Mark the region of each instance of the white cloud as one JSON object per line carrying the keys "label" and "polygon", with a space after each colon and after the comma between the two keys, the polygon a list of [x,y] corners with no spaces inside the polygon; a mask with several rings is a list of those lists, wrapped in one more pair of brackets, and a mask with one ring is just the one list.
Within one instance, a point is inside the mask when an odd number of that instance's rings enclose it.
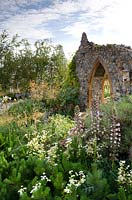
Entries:
{"label": "white cloud", "polygon": [[87,32],[89,27],[89,25],[85,22],[83,22],[79,21],[81,22],[76,22],[62,29],[62,31],[66,32],[66,33],[75,37],[76,38],[80,38],[82,33],[83,32]]}
{"label": "white cloud", "polygon": [[[107,1],[101,0],[103,1],[94,0],[96,1],[91,1],[91,4],[89,4],[89,8],[87,5],[87,10],[84,11],[79,13],[78,16],[77,20],[68,25],[61,30],[67,35],[71,35],[74,41],[78,39],[78,47],[80,41],[82,32],[86,32],[89,40],[100,44],[115,43],[119,44],[132,45],[131,34],[132,36],[132,28],[130,24],[130,22],[132,18],[132,14],[131,10],[132,6],[132,1],[130,0],[116,0],[112,2],[105,0]],[[68,51],[72,49],[73,51],[77,50],[77,42],[73,42],[68,44],[66,44],[66,51]],[[85,0],[87,1],[83,2],[88,4],[88,0]],[[79,8],[82,9],[83,11],[83,8]]]}
{"label": "white cloud", "polygon": [[[14,15],[16,16],[11,16],[3,25],[4,28],[8,29],[12,33],[16,32],[20,33],[25,36],[31,36],[32,33],[36,38],[37,36],[36,32],[42,31],[42,30],[46,32],[46,36],[50,37],[54,34],[50,32],[52,31],[47,30],[46,26],[49,22],[53,20],[57,20],[61,22],[66,22],[70,24],[66,27],[62,29],[62,31],[67,34],[73,35],[74,37],[79,38],[82,32],[85,31],[89,30],[89,25],[91,24],[87,23],[91,20],[85,21],[90,17],[92,20],[91,16],[101,9],[104,9],[105,5],[110,1],[106,0],[95,0],[93,1],[89,0],[85,0],[83,3],[82,0],[75,1],[71,0],[66,0],[68,1],[56,1],[49,7],[45,8],[41,8],[39,11],[34,9],[30,10],[25,11],[27,12],[22,12],[19,14]],[[9,4],[14,10],[16,5],[22,6],[20,5],[28,5],[31,3],[35,3],[40,1],[38,0],[8,0],[10,1],[5,0],[5,4],[1,4],[4,6],[9,7]],[[81,19],[79,22],[76,18],[76,22],[72,24],[71,23],[71,15],[75,15],[76,17]],[[96,19],[100,14],[101,13],[96,14]],[[25,35],[25,30],[29,30],[27,31]],[[94,22],[95,24],[95,18],[94,20],[93,24]]]}
{"label": "white cloud", "polygon": [[[102,24],[103,17],[104,19],[111,10],[114,2],[112,0],[109,4],[108,2],[110,1],[104,0],[96,0],[92,1],[86,0],[83,4],[81,0],[77,3],[78,6],[76,7],[80,8],[80,14],[78,14],[78,18],[76,21],[61,30],[63,31],[67,34],[69,34],[76,37],[80,37],[80,33],[85,32],[83,31],[90,32],[91,29],[100,27],[101,22]],[[76,3],[75,4],[76,6]]]}
{"label": "white cloud", "polygon": [[50,12],[48,8],[45,8],[40,11],[34,10],[33,9],[22,13],[21,14],[17,14],[14,16],[12,16],[1,25],[3,25],[2,29],[7,29],[12,35],[17,33],[21,36],[25,38],[32,38],[36,39],[49,38],[53,37],[53,36],[52,32],[48,30],[47,25],[48,22],[52,20],[56,20],[60,17],[59,14]]}
{"label": "white cloud", "polygon": [[132,28],[130,25],[130,21],[132,18],[132,14],[131,10],[132,6],[132,1],[130,0],[125,0],[127,1],[122,0],[118,0],[115,2],[117,2],[115,6],[109,11],[111,12],[106,13],[104,18],[100,19],[98,25],[93,26],[93,27],[96,31],[96,28],[101,27],[102,29],[102,34],[94,35],[94,33],[91,37],[96,41],[100,43],[116,43],[121,44],[132,45],[131,34],[132,36]]}
{"label": "white cloud", "polygon": [[[44,2],[48,4],[48,0],[3,0],[0,6],[0,11],[1,29],[7,29],[13,34],[17,33],[25,38],[32,39],[36,40],[37,39],[56,37],[55,32],[59,32],[59,35],[62,35],[61,38],[66,37],[70,38],[70,42],[64,39],[63,43],[65,51],[68,52],[75,51],[79,45],[80,40],[82,32],[86,32],[89,40],[99,44],[108,43],[123,43],[128,45],[132,45],[131,34],[132,36],[132,28],[130,23],[132,18],[132,14],[131,10],[132,6],[132,1],[130,0],[79,0],[54,0],[48,7],[44,6]],[[43,7],[34,7],[34,9],[29,9],[30,5],[32,4],[41,6],[41,3],[43,3]],[[58,27],[53,26],[55,21]],[[8,18],[3,22],[4,17]],[[28,9],[25,9],[27,5]]]}
{"label": "white cloud", "polygon": [[89,12],[93,11],[95,12],[103,9],[103,10],[108,8],[106,7],[112,6],[114,4],[114,0],[108,1],[110,0],[92,0],[94,1],[88,0],[84,0],[86,1],[80,0],[66,0],[68,1],[59,2],[61,1],[56,1],[55,5],[54,3],[54,8],[55,12],[57,11],[62,14],[71,14],[81,12]]}
{"label": "white cloud", "polygon": [[[132,6],[132,1],[130,0],[125,0],[127,1],[121,0],[110,1],[104,0],[94,0],[96,1],[91,1],[88,12],[84,12],[80,14],[77,21],[73,22],[61,30],[65,32],[65,34],[72,35],[72,37],[76,38],[80,38],[81,33],[85,31],[88,35],[88,39],[101,43],[119,43],[132,44],[131,39],[132,32],[132,28],[130,25],[130,21],[132,18],[132,14],[131,10]],[[88,4],[88,0],[84,2]]]}
{"label": "white cloud", "polygon": [[14,8],[16,7],[15,11],[17,8],[17,7],[21,6],[26,5],[28,5],[40,2],[40,0],[3,0],[0,5],[0,9],[7,9],[5,10],[9,9]]}

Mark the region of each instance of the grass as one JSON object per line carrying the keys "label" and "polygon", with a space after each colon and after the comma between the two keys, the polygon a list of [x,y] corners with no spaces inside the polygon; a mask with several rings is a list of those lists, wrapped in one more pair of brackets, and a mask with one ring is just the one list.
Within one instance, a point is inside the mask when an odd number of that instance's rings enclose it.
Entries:
{"label": "grass", "polygon": [[0,114],[0,126],[6,125],[8,123],[12,122],[14,119],[14,117],[9,115],[8,112],[3,112],[5,113]]}

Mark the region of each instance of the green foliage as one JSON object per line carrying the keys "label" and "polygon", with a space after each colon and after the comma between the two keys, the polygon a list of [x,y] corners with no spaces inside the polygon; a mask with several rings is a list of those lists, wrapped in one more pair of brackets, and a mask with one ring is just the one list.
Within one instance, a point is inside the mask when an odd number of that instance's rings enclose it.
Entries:
{"label": "green foliage", "polygon": [[[80,117],[77,121],[77,115],[74,120],[61,114],[51,115],[51,113],[48,117],[41,118],[35,127],[34,122],[26,126],[13,121],[5,126],[0,126],[0,196],[2,200],[8,200],[12,199],[19,200],[41,199],[48,200],[104,200],[111,200],[126,199],[131,200],[131,179],[129,175],[131,172],[131,162],[130,166],[126,165],[126,176],[124,175],[126,181],[127,187],[124,186],[124,182],[120,184],[119,179],[125,181],[119,177],[120,173],[119,160],[114,161],[109,159],[109,157],[107,153],[108,149],[103,147],[104,143],[104,137],[99,141],[95,138],[96,134],[91,132],[95,130],[90,127],[92,121],[88,116],[87,128]],[[26,100],[15,104],[8,112],[16,117],[19,115],[21,120],[25,117],[24,112],[29,118],[35,110],[36,113],[41,110],[41,106],[39,102],[28,100]],[[106,124],[105,119],[100,125],[101,131]],[[96,133],[103,133],[96,130]],[[111,109],[107,107],[106,111]],[[108,117],[106,113],[104,117]],[[116,107],[113,109],[117,110]],[[124,122],[123,125],[125,127]]]}
{"label": "green foliage", "polygon": [[4,31],[0,36],[0,62],[1,66],[0,69],[0,77],[1,75],[0,83],[2,87],[3,90],[9,90],[11,87],[14,91],[27,91],[29,87],[29,83],[33,80],[38,83],[42,81],[43,81],[47,82],[50,87],[50,88],[59,87],[60,87],[60,82],[64,80],[65,75],[66,63],[66,59],[63,51],[63,47],[60,45],[53,45],[50,40],[47,39],[43,40],[36,41],[34,45],[34,51],[31,50],[31,46],[27,39],[22,39],[19,41],[17,35],[12,37],[12,39],[11,39],[6,31]]}
{"label": "green foliage", "polygon": [[132,102],[131,95],[130,95],[123,97],[117,101],[112,101],[112,99],[109,103],[101,105],[101,111],[103,116],[102,120],[103,124],[107,129],[109,128],[110,130],[111,122],[111,117],[113,114],[115,118],[118,123],[120,123],[121,133],[121,142],[120,153],[123,155],[128,154],[128,152],[131,147],[132,133],[131,135],[132,125]]}
{"label": "green foliage", "polygon": [[9,113],[10,114],[16,117],[24,117],[26,114],[26,116],[30,116],[33,112],[37,111],[41,111],[42,110],[41,103],[36,101],[36,102],[33,101],[29,99],[28,99],[24,101],[21,101],[17,103],[10,107],[8,111]]}
{"label": "green foliage", "polygon": [[65,139],[67,137],[67,133],[74,125],[74,121],[73,121],[68,117],[63,116],[58,114],[54,115],[56,116],[52,116],[49,118],[49,122],[45,128],[49,133],[51,136],[50,135],[51,139],[52,140],[55,142],[56,140],[56,142],[61,139]]}
{"label": "green foliage", "polygon": [[122,188],[119,188],[118,197],[119,200],[127,200],[125,193],[125,192],[124,188],[120,187]]}
{"label": "green foliage", "polygon": [[132,100],[130,95],[127,96],[122,98],[119,102],[115,103],[116,108],[117,116],[121,123],[127,123],[128,125],[132,123]]}
{"label": "green foliage", "polygon": [[5,156],[3,150],[0,154],[0,169],[1,175],[4,171],[5,170],[7,169],[9,165],[6,159],[5,160]]}
{"label": "green foliage", "polygon": [[59,106],[59,108],[62,112],[63,113],[69,114],[73,114],[74,108],[79,102],[78,101],[79,85],[78,79],[76,73],[76,68],[75,57],[73,57],[72,61],[69,63],[65,80],[64,81],[60,91],[57,98]]}
{"label": "green foliage", "polygon": [[68,66],[68,72],[67,79],[68,81],[67,82],[72,85],[77,86],[77,81],[76,68],[75,57],[74,55],[71,61]]}
{"label": "green foliage", "polygon": [[86,180],[85,192],[86,191],[87,191],[87,195],[91,198],[90,199],[94,200],[98,199],[99,200],[105,199],[106,197],[109,193],[109,186],[106,178],[103,177],[102,170],[98,169],[97,170],[97,166],[94,162],[94,164],[92,164],[92,171],[87,173]]}
{"label": "green foliage", "polygon": [[[58,84],[57,83],[58,88],[58,92],[55,98],[48,98],[44,100],[45,103],[48,108],[53,110],[54,113],[56,113],[68,115],[73,115],[74,113],[74,107],[79,103],[78,100],[79,86],[78,79],[76,73],[76,69],[75,58],[73,57],[72,61],[69,63],[67,68],[63,68],[61,67],[60,69],[62,73],[60,73],[59,78],[57,75],[57,79],[60,80]],[[62,76],[63,73],[63,78]]]}
{"label": "green foliage", "polygon": [[132,102],[131,95],[130,95],[123,97],[118,100],[119,101],[114,101],[112,100],[106,104],[101,105],[101,111],[102,111],[108,115],[108,118],[112,113],[112,111],[114,111],[118,120],[121,122],[119,123],[125,123],[130,124],[132,121],[132,117],[131,119],[132,113]]}

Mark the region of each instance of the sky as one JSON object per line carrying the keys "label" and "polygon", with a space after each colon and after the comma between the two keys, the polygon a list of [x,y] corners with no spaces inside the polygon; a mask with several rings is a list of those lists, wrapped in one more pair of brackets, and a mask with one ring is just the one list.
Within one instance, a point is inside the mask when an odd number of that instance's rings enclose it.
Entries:
{"label": "sky", "polygon": [[128,46],[132,46],[132,27],[131,23],[132,17],[132,0],[0,0],[0,33],[6,29],[12,37],[14,35],[17,33],[21,38],[26,38],[33,44],[36,40],[50,38],[55,44],[59,44],[63,45],[64,50],[66,57],[70,57],[79,47],[82,33],[86,32],[89,41],[91,41],[97,44],[123,44]]}

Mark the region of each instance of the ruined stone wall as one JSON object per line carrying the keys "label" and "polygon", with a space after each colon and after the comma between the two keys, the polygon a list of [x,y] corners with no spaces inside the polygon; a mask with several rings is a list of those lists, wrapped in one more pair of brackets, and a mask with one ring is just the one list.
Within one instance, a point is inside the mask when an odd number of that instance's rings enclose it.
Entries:
{"label": "ruined stone wall", "polygon": [[106,45],[98,45],[88,41],[85,33],[82,34],[81,44],[77,52],[76,53],[75,59],[76,63],[76,71],[80,85],[79,96],[80,105],[83,110],[88,106],[89,102],[90,95],[90,91],[88,90],[92,90],[92,95],[94,89],[95,91],[99,84],[96,84],[94,87],[91,83],[92,79],[92,74],[95,73],[97,67],[100,63],[103,66],[110,82],[111,88],[111,96],[115,98],[124,95],[128,93],[132,93],[132,49],[123,45],[111,45],[109,44],[105,46]]}

